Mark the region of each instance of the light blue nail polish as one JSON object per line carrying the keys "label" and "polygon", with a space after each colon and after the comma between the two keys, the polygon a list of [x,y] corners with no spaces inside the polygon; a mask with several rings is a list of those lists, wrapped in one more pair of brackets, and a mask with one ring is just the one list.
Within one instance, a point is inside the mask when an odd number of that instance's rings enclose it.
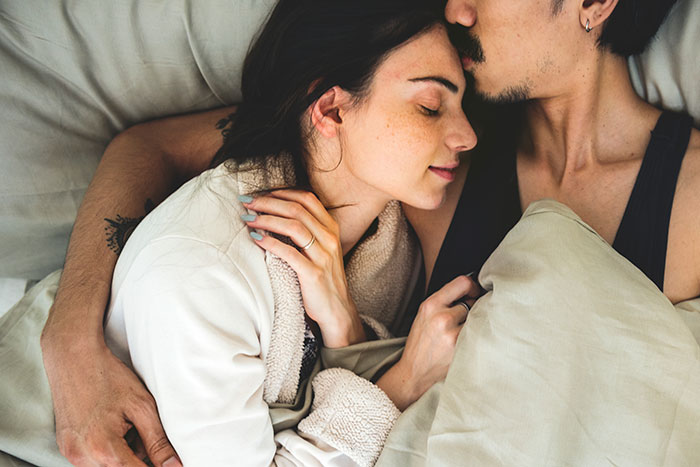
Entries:
{"label": "light blue nail polish", "polygon": [[245,222],[252,222],[256,220],[257,216],[252,214],[243,214],[245,215],[241,215],[241,219]]}
{"label": "light blue nail polish", "polygon": [[261,241],[263,238],[263,236],[256,232],[251,232],[250,235],[254,240]]}
{"label": "light blue nail polish", "polygon": [[240,195],[239,194],[238,199],[241,203],[251,203],[253,200],[254,199],[250,196],[244,195]]}

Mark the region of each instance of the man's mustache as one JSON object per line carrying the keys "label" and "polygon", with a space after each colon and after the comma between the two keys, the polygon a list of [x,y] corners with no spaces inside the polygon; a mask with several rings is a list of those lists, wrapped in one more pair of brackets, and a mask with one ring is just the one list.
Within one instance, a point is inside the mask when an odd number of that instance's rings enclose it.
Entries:
{"label": "man's mustache", "polygon": [[448,36],[453,45],[457,48],[459,52],[469,58],[475,63],[480,63],[485,61],[483,50],[479,39],[471,33],[470,29],[458,24],[448,24],[447,27]]}

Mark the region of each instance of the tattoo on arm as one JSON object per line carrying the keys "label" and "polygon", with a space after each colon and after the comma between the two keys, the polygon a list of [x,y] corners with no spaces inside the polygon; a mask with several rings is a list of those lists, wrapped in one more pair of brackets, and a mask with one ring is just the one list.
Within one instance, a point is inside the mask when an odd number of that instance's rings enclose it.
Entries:
{"label": "tattoo on arm", "polygon": [[220,130],[225,143],[230,133],[233,122],[234,121],[235,113],[232,113],[226,117],[219,120],[216,125],[216,129]]}
{"label": "tattoo on arm", "polygon": [[[144,219],[145,215],[137,218],[124,217],[118,214],[115,219],[103,218],[107,223],[105,231],[108,248],[118,255],[120,255],[126,242],[133,231],[140,222]],[[155,205],[150,198],[146,200],[144,207],[145,213],[147,214],[154,209]]]}

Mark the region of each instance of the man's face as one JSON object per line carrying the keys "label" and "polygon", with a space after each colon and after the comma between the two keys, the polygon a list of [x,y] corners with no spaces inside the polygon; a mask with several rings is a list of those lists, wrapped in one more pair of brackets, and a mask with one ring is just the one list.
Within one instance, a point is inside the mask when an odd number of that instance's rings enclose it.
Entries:
{"label": "man's face", "polygon": [[573,76],[578,57],[580,34],[585,34],[579,24],[575,2],[565,1],[560,12],[554,13],[553,0],[448,0],[445,12],[447,20],[452,24],[449,31],[450,37],[461,53],[463,67],[475,80],[476,91],[487,100],[501,102],[510,102],[556,95]]}

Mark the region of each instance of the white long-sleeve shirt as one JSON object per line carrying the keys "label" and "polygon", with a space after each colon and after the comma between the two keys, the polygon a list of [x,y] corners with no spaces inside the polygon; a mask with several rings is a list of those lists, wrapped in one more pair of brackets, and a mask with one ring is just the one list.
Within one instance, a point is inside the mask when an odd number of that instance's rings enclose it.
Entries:
{"label": "white long-sleeve shirt", "polygon": [[[237,199],[239,188],[235,177],[221,166],[188,183],[153,211],[133,233],[120,257],[115,272],[105,331],[108,344],[115,354],[135,370],[155,398],[164,428],[171,442],[186,466],[348,465],[367,464],[361,454],[334,449],[333,435],[324,440],[323,429],[308,430],[314,433],[300,434],[293,430],[282,431],[275,436],[263,393],[273,325],[275,301],[264,253],[250,238],[249,230],[239,216],[247,212]],[[376,423],[387,433],[399,413],[377,387],[372,388],[361,387],[359,396],[379,399]],[[364,379],[360,384],[373,385]]]}

